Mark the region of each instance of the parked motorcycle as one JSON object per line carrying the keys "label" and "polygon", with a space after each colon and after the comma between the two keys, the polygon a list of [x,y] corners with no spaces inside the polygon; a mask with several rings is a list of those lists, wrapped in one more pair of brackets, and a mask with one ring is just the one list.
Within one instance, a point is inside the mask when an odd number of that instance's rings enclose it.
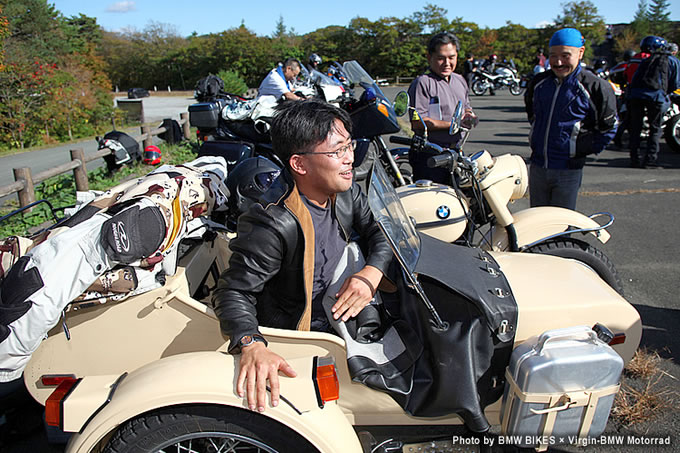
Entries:
{"label": "parked motorcycle", "polygon": [[[217,229],[185,243],[178,254],[178,270],[161,287],[118,303],[97,304],[66,312],[63,321],[69,328],[70,340],[60,326],[52,330],[34,354],[24,373],[24,382],[35,400],[46,405],[46,423],[72,434],[65,452],[249,451],[290,451],[336,453],[432,451],[427,448],[453,448],[452,439],[433,439],[424,433],[407,439],[399,437],[399,427],[458,424],[469,417],[448,407],[452,400],[465,400],[484,409],[476,424],[502,424],[503,434],[524,440],[528,432],[521,420],[537,423],[527,446],[543,447],[552,434],[573,433],[574,437],[599,436],[606,423],[622,366],[632,358],[641,338],[640,316],[630,304],[579,262],[555,257],[481,250],[457,246],[416,232],[383,167],[376,165],[369,184],[369,205],[394,252],[396,293],[381,293],[384,305],[396,304],[403,311],[382,318],[383,330],[365,344],[379,349],[381,339],[400,340],[399,332],[412,334],[397,361],[375,367],[413,365],[397,377],[412,385],[400,394],[380,389],[348,360],[350,342],[330,333],[261,328],[270,349],[285,358],[297,373],[297,378],[280,378],[281,403],[261,413],[252,412],[234,390],[240,357],[224,353],[226,344],[208,297],[218,274],[228,264],[230,235]],[[521,351],[524,364],[536,363],[525,376],[515,372],[522,363],[510,359],[509,350],[521,344],[530,350],[563,359],[569,354],[570,371],[546,376],[545,370],[557,365]],[[552,389],[517,394],[527,377]],[[375,426],[394,427],[387,441],[378,444],[371,432]],[[488,369],[483,375],[465,375],[470,366]],[[414,375],[413,370],[439,370],[437,376]],[[602,365],[604,357],[617,364],[616,371]],[[472,325],[475,338],[458,334],[469,332]],[[597,326],[594,330],[571,326]],[[416,403],[414,391],[423,397]],[[505,404],[499,399],[505,390]]]}
{"label": "parked motorcycle", "polygon": [[[379,160],[396,184],[403,185],[409,181],[408,174],[402,174],[396,162],[399,157],[391,154],[381,136],[398,132],[400,129],[392,105],[375,81],[356,61],[347,61],[342,66],[342,76],[351,88],[347,90],[340,84],[324,74],[314,71],[305,78],[306,82],[297,88],[305,88],[307,95],[318,95],[328,102],[335,103],[349,113],[353,123],[353,135],[357,142],[355,153],[355,179],[364,181],[374,161]],[[256,155],[262,155],[282,166],[282,164],[272,151],[266,119],[253,121],[249,116],[239,121],[226,119],[224,112],[231,108],[237,108],[242,104],[239,100],[234,104],[220,100],[210,103],[189,105],[190,123],[198,129],[197,134],[203,143],[199,155],[223,155],[230,164],[230,170],[233,164],[244,158]]]}
{"label": "parked motorcycle", "polygon": [[[524,196],[528,188],[528,173],[526,164],[520,156],[508,154],[494,157],[485,149],[468,156],[462,150],[464,142],[455,149],[446,149],[427,141],[426,135],[409,138],[394,136],[390,138],[392,142],[411,146],[411,152],[432,154],[427,165],[446,168],[451,172],[450,186],[423,181],[397,188],[400,199],[419,230],[444,241],[478,247],[485,250],[523,252],[547,254],[578,260],[591,268],[616,291],[623,295],[622,283],[614,265],[604,253],[587,242],[573,236],[590,234],[604,245],[611,236],[606,230],[615,220],[612,214],[603,212],[587,216],[572,210],[556,207],[535,207],[512,213],[509,208],[510,203]],[[458,104],[449,133],[454,134],[462,130],[468,137],[469,129],[461,126],[462,103]],[[408,93],[400,92],[395,101],[396,114],[403,115],[408,109]],[[605,220],[604,225],[595,221],[601,218]]]}
{"label": "parked motorcycle", "polygon": [[493,90],[505,88],[509,89],[510,93],[516,96],[521,94],[521,80],[516,69],[508,65],[497,64],[492,74],[480,68],[476,72],[471,84],[471,89],[474,94],[480,96],[485,94],[489,90]]}

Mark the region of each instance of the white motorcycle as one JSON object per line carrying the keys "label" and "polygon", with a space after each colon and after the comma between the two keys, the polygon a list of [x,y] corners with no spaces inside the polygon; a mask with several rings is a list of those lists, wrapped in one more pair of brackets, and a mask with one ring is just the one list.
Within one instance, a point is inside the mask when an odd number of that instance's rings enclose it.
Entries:
{"label": "white motorcycle", "polygon": [[476,76],[472,82],[470,88],[475,95],[481,96],[491,89],[499,89],[507,87],[512,95],[520,95],[522,91],[520,84],[521,80],[516,70],[509,66],[504,66],[498,65],[492,74],[482,70],[475,72]]}

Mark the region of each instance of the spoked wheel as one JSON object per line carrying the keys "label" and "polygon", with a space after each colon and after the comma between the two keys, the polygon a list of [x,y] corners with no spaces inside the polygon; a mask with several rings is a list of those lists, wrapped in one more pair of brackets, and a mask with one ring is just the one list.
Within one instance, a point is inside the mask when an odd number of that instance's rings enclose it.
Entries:
{"label": "spoked wheel", "polygon": [[669,146],[674,152],[680,152],[680,114],[677,114],[669,119],[665,126],[664,134],[666,142]]}
{"label": "spoked wheel", "polygon": [[616,268],[609,258],[600,250],[583,241],[567,237],[560,237],[536,245],[528,249],[527,252],[544,254],[577,260],[585,264],[598,274],[602,279],[621,295],[624,294],[622,284]]}
{"label": "spoked wheel", "polygon": [[512,82],[509,87],[509,90],[511,94],[516,96],[520,95],[522,91],[519,83],[517,82]]}
{"label": "spoked wheel", "polygon": [[487,90],[487,86],[485,82],[479,79],[475,79],[477,80],[473,81],[471,89],[474,94],[479,96],[484,95]]}
{"label": "spoked wheel", "polygon": [[210,406],[178,406],[156,410],[140,416],[127,422],[118,430],[104,450],[105,453],[141,452],[148,453],[168,453],[172,452],[197,453],[237,452],[242,453],[273,453],[289,451],[293,448],[298,452],[319,452],[312,445],[293,430],[260,414],[238,408]]}

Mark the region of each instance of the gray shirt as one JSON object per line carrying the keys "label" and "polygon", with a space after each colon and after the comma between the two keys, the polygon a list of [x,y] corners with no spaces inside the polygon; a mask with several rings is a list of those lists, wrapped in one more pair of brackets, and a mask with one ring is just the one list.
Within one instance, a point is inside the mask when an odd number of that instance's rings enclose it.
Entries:
{"label": "gray shirt", "polygon": [[314,227],[315,244],[314,272],[312,298],[312,319],[326,319],[321,302],[323,297],[344,250],[346,243],[340,234],[338,222],[332,215],[330,200],[325,209],[309,201],[305,195],[300,196],[309,210]]}
{"label": "gray shirt", "polygon": [[[471,109],[468,93],[468,88],[464,78],[460,74],[452,73],[448,81],[433,73],[429,72],[416,78],[411,84],[408,91],[411,106],[423,117],[450,122],[459,100],[463,102],[464,109]],[[447,130],[428,131],[428,139],[437,144],[448,147],[459,140],[460,134],[453,136],[449,135]]]}

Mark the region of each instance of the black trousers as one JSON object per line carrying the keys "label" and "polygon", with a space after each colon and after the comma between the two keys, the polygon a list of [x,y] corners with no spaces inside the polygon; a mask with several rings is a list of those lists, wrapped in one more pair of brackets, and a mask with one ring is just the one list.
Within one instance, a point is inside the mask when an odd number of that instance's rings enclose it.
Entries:
{"label": "black trousers", "polygon": [[[642,161],[643,164],[650,163],[656,163],[658,157],[659,147],[659,142],[662,132],[661,126],[663,113],[664,113],[663,104],[649,100],[632,98],[627,100],[630,119],[630,141],[629,145],[631,162],[636,163]],[[643,156],[639,155],[639,150],[641,139],[640,135],[642,130],[644,116],[648,117],[649,131],[647,142],[646,154]]]}

